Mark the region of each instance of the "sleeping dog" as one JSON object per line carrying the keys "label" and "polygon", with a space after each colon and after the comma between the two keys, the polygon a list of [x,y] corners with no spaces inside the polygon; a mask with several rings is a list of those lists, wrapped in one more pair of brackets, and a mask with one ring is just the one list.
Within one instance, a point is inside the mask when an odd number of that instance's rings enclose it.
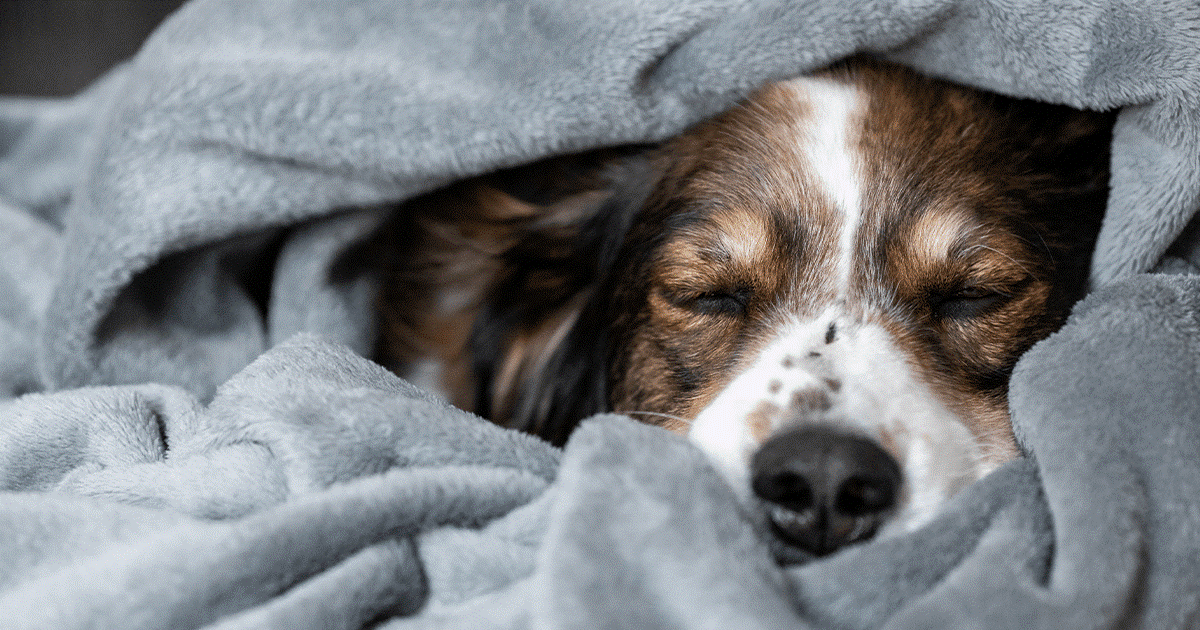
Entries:
{"label": "sleeping dog", "polygon": [[996,96],[932,80],[895,66],[857,58],[804,78],[769,84],[732,109],[658,146],[621,147],[556,158],[460,183],[406,204],[380,236],[387,271],[381,295],[381,359],[401,374],[498,423],[521,428],[561,444],[578,421],[598,411],[617,411],[689,436],[710,458],[751,512],[787,544],[819,556],[883,532],[908,530],[927,520],[941,501],[1018,453],[1006,407],[1007,380],[1016,361],[1026,349],[1055,330],[1084,288],[1088,260],[1106,199],[1110,116]]}

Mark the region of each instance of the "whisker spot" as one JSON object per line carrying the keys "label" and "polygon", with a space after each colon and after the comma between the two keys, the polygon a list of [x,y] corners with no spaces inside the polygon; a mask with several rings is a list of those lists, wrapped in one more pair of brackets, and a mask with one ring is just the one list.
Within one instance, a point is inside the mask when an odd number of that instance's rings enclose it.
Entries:
{"label": "whisker spot", "polygon": [[790,404],[789,409],[798,411],[802,413],[817,411],[827,411],[833,406],[828,396],[823,390],[815,389],[805,389],[793,392]]}
{"label": "whisker spot", "polygon": [[780,411],[779,407],[767,401],[763,401],[745,418],[751,435],[759,443],[765,442],[770,435],[774,424],[773,419]]}

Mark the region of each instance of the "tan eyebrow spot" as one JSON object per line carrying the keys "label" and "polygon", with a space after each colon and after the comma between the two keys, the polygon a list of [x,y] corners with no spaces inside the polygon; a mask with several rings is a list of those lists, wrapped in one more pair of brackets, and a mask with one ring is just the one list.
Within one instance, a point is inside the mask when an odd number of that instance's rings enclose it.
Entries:
{"label": "tan eyebrow spot", "polygon": [[713,213],[712,220],[715,244],[730,256],[732,263],[739,266],[751,266],[768,257],[769,247],[769,228],[762,214],[741,209],[732,209]]}
{"label": "tan eyebrow spot", "polygon": [[917,262],[925,266],[935,266],[948,258],[956,245],[962,240],[972,225],[971,220],[964,211],[945,211],[931,210],[920,216],[912,227],[908,245],[909,252]]}
{"label": "tan eyebrow spot", "polygon": [[655,273],[666,287],[718,287],[736,278],[743,280],[758,277],[765,262],[771,259],[774,242],[770,233],[769,220],[757,212],[743,208],[722,208],[711,211],[703,221],[684,230],[676,237],[666,242],[662,248],[662,257]]}

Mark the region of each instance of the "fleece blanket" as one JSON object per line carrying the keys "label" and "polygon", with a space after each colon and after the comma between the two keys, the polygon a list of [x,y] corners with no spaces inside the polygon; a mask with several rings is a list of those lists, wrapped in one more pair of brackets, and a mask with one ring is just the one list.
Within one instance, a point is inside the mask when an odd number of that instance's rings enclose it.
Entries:
{"label": "fleece blanket", "polygon": [[[7,628],[1079,628],[1200,628],[1200,317],[1199,239],[1191,219],[1200,204],[1200,8],[1193,2],[942,0],[478,0],[195,0],[169,19],[133,59],[72,100],[0,99],[0,626]],[[566,151],[662,139],[730,105],[762,82],[798,75],[853,53],[878,55],[928,74],[1008,94],[1119,112],[1113,137],[1111,198],[1093,263],[1093,290],[1063,329],[1024,356],[1012,379],[1013,423],[1025,455],[956,496],[928,526],[805,563],[790,563],[741,516],[730,493],[695,448],[679,437],[614,415],[588,419],[562,450],[453,408],[372,364],[374,275],[347,255],[377,226],[389,205],[456,179]]]}

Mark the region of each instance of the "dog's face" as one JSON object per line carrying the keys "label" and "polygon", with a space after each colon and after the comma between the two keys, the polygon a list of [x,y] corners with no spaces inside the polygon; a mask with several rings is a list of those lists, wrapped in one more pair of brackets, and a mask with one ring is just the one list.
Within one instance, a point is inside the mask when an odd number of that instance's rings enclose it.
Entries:
{"label": "dog's face", "polygon": [[474,305],[475,331],[464,343],[472,368],[475,407],[561,437],[564,429],[593,411],[616,410],[688,435],[709,455],[745,503],[784,539],[819,555],[889,528],[918,525],[944,499],[1016,453],[1006,406],[1007,377],[1020,354],[1059,325],[1084,276],[1086,255],[1104,199],[1107,120],[1100,116],[996,99],[882,66],[860,63],[813,77],[770,85],[736,108],[654,150],[606,162],[599,177],[608,192],[555,196],[555,203],[493,202],[489,213],[525,221],[525,232],[506,243],[496,279]]}

